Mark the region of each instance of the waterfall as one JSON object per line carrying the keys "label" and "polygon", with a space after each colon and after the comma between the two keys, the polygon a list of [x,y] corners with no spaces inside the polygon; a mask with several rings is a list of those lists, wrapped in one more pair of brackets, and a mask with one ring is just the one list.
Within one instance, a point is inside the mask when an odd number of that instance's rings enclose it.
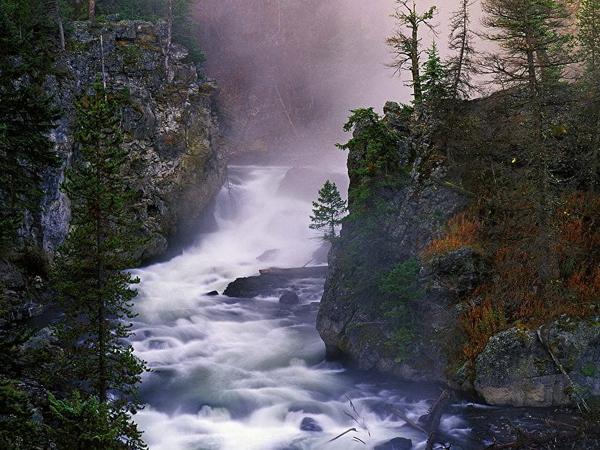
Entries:
{"label": "waterfall", "polygon": [[[315,320],[324,280],[311,278],[295,280],[294,287],[302,303],[296,306],[280,306],[277,296],[242,299],[206,294],[212,291],[222,293],[228,283],[239,277],[258,275],[258,270],[267,267],[298,267],[310,263],[321,244],[309,227],[310,200],[277,193],[287,167],[234,166],[230,168],[230,184],[218,195],[216,211],[217,230],[203,234],[195,245],[170,261],[135,270],[140,279],[132,344],[136,352],[154,371],[144,374],[141,395],[147,407],[134,416],[151,450],[207,449],[228,450],[370,449],[395,437],[411,439],[415,448],[424,448],[426,437],[389,412],[387,405],[392,404],[414,421],[427,412],[437,392],[352,372],[338,363],[325,361],[324,346],[315,329]],[[463,443],[469,431],[460,414],[444,417],[441,430]]]}

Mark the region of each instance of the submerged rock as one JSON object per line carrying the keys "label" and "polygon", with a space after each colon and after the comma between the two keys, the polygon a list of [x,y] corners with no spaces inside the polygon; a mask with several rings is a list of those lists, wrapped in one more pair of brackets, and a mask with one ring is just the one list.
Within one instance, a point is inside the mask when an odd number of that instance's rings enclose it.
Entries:
{"label": "submerged rock", "polygon": [[287,305],[290,306],[294,305],[298,305],[300,302],[299,296],[293,291],[289,290],[285,290],[282,294],[279,299],[279,303],[283,305]]}
{"label": "submerged rock", "polygon": [[315,266],[308,267],[277,269],[265,269],[260,271],[260,275],[247,277],[238,278],[229,284],[223,294],[225,296],[241,298],[252,298],[261,295],[269,296],[276,295],[283,289],[289,288],[293,288],[293,281],[302,278],[324,278],[327,272],[327,266]]}
{"label": "submerged rock", "polygon": [[376,445],[372,450],[410,450],[412,447],[412,441],[413,440],[401,437],[396,437],[384,443]]}
{"label": "submerged rock", "polygon": [[316,420],[310,417],[304,417],[300,425],[300,429],[303,431],[314,432],[321,432],[323,431],[322,427],[318,424]]}

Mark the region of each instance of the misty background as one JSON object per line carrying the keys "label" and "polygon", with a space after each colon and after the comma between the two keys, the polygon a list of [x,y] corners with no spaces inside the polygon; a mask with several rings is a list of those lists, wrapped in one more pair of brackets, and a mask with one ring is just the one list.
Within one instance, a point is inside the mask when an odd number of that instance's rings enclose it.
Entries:
{"label": "misty background", "polygon": [[[385,39],[391,36],[396,25],[392,15],[398,4],[393,0],[380,0],[376,2],[363,0],[203,0],[195,5],[195,14],[200,26],[199,42],[208,58],[204,65],[206,76],[216,79],[221,89],[218,106],[229,151],[308,151],[346,141],[342,128],[352,109],[373,106],[380,114],[385,101],[411,102],[410,89],[406,84],[409,74],[405,72],[399,75],[385,65],[393,60]],[[443,57],[448,37],[448,19],[459,6],[459,0],[416,1],[420,13],[435,5],[438,11],[433,23],[438,25],[435,39]],[[473,25],[479,28],[480,8],[477,1],[471,8]],[[429,30],[422,28],[423,47],[428,47],[434,36]]]}

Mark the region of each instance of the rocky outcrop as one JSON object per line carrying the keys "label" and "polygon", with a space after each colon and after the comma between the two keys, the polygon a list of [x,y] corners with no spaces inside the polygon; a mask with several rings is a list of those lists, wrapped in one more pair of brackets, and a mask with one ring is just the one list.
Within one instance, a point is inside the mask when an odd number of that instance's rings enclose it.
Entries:
{"label": "rocky outcrop", "polygon": [[198,219],[223,183],[225,163],[218,150],[218,124],[212,104],[217,88],[213,81],[199,79],[196,66],[185,62],[188,50],[176,44],[171,47],[169,69],[165,69],[166,27],[165,22],[154,24],[137,20],[103,24],[76,23],[64,54],[57,58],[54,73],[48,76],[46,85],[64,114],[51,136],[64,162],[61,168],[47,174],[42,216],[38,223],[30,223],[27,232],[50,254],[56,250],[67,234],[70,214],[69,201],[59,187],[74,152],[75,100],[97,80],[104,79],[109,89],[126,93],[130,100],[122,110],[124,144],[130,156],[122,173],[129,186],[138,194],[134,209],[147,241],[137,254],[144,259],[158,256],[165,252],[172,237],[178,234],[193,232]]}
{"label": "rocky outcrop", "polygon": [[577,323],[564,319],[548,326],[530,330],[509,329],[492,336],[484,350],[477,358],[475,371],[476,375],[474,386],[477,391],[488,403],[498,405],[531,406],[539,407],[561,405],[569,405],[577,401],[578,396],[600,396],[600,326],[592,323]]}
{"label": "rocky outcrop", "polygon": [[[327,266],[311,266],[307,267],[276,269],[267,269],[261,270],[259,275],[239,278],[231,282],[224,291],[223,295],[231,297],[242,298],[252,298],[260,295],[273,296],[285,295],[288,298],[280,303],[284,304],[299,303],[299,299],[294,292],[294,282],[300,279],[313,278],[323,278],[327,272]],[[295,302],[289,298],[290,294],[295,296]]]}
{"label": "rocky outcrop", "polygon": [[[585,323],[580,319],[566,317],[540,328],[532,320],[517,328],[509,328],[492,336],[474,362],[463,365],[466,336],[461,324],[468,311],[485,300],[476,291],[491,275],[491,262],[483,258],[476,246],[464,245],[430,254],[424,251],[454,214],[465,209],[474,196],[463,188],[461,170],[469,170],[466,163],[459,167],[446,162],[453,136],[432,116],[426,116],[418,108],[415,115],[407,116],[397,104],[387,103],[384,120],[398,137],[395,156],[401,166],[377,183],[372,182],[366,144],[351,146],[348,161],[350,180],[350,216],[344,221],[341,238],[334,243],[329,254],[329,270],[317,320],[317,328],[324,342],[329,357],[346,359],[365,371],[372,369],[411,381],[440,382],[452,387],[477,394],[490,404],[528,406],[572,405],[582,396],[600,396],[600,327],[596,319]],[[482,100],[465,106],[474,117],[481,117],[481,108],[493,107]],[[354,136],[372,132],[360,121],[355,127]],[[484,116],[480,120],[488,126],[496,119]],[[488,130],[483,126],[482,140]]]}
{"label": "rocky outcrop", "polygon": [[[426,133],[414,133],[409,130],[408,120],[400,116],[398,104],[387,103],[385,121],[393,123],[399,138],[397,157],[402,163],[402,169],[391,177],[397,182],[391,188],[388,183],[375,193],[386,207],[380,212],[369,212],[365,217],[346,221],[341,232],[341,240],[335,243],[329,254],[329,271],[317,321],[317,328],[326,346],[329,357],[347,356],[364,370],[374,369],[410,380],[446,381],[447,352],[437,336],[444,333],[452,333],[454,312],[446,310],[452,299],[447,291],[431,289],[411,302],[421,335],[403,347],[393,336],[397,328],[385,315],[389,308],[379,288],[379,278],[399,263],[409,260],[419,260],[421,252],[446,220],[466,205],[463,195],[445,182],[453,177],[447,167],[442,164],[444,158],[430,144],[431,136]],[[348,169],[350,176],[350,191],[365,181],[355,173],[366,156],[366,148],[350,149],[348,160]],[[421,270],[419,285],[433,285],[432,271]],[[369,235],[364,230],[374,226],[375,230]],[[349,206],[351,214],[355,207],[351,201]],[[362,131],[359,123],[355,134]]]}
{"label": "rocky outcrop", "polygon": [[52,72],[47,75],[44,88],[51,95],[62,114],[50,136],[62,161],[61,167],[50,170],[44,175],[44,196],[41,201],[41,213],[29,213],[21,233],[20,252],[0,263],[0,303],[8,308],[0,321],[26,318],[40,311],[40,304],[48,302],[51,297],[47,280],[47,266],[69,231],[70,201],[60,187],[77,151],[74,139],[76,128],[75,102],[99,80],[105,82],[110,91],[120,92],[124,97],[121,128],[124,134],[124,147],[130,154],[122,169],[123,178],[136,195],[131,209],[141,227],[137,232],[144,242],[136,251],[138,257],[145,260],[163,255],[170,245],[181,236],[195,236],[199,219],[223,184],[226,162],[219,149],[219,128],[213,102],[218,89],[214,81],[199,78],[198,67],[186,61],[187,50],[174,43],[170,49],[168,71],[165,66],[167,26],[164,22],[123,21],[115,23],[99,23],[79,22],[69,34],[66,50],[56,56]]}

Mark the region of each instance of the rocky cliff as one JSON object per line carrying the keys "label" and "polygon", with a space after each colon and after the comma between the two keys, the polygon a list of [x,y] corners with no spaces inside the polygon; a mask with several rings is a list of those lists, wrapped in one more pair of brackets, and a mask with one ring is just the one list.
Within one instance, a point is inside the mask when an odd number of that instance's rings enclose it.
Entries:
{"label": "rocky cliff", "polygon": [[[329,255],[329,271],[317,321],[317,328],[325,343],[328,357],[347,359],[363,370],[375,370],[413,381],[440,382],[455,388],[477,394],[490,404],[529,406],[569,405],[600,394],[600,326],[594,313],[598,299],[586,299],[593,316],[584,320],[560,314],[540,325],[539,319],[522,320],[512,327],[504,324],[495,328],[495,311],[490,309],[488,321],[472,322],[491,335],[471,362],[465,362],[464,350],[467,346],[468,311],[480,306],[484,298],[477,291],[484,280],[495,279],[490,267],[491,261],[478,246],[471,243],[459,244],[444,252],[430,252],[432,242],[449,230],[448,219],[464,211],[478,199],[465,181],[471,172],[479,172],[472,155],[488,154],[490,159],[498,157],[490,148],[510,142],[512,120],[498,120],[500,107],[496,98],[463,105],[458,119],[449,125],[443,118],[449,111],[418,108],[413,114],[390,102],[385,106],[383,122],[394,135],[391,151],[395,166],[373,158],[373,151],[384,152],[385,139],[373,131],[374,119],[355,122],[353,144],[349,145],[348,170],[350,175],[349,204],[350,215],[344,223],[340,238],[335,242]],[[578,172],[568,164],[577,164],[577,153],[571,152],[571,160],[560,159],[564,173]],[[572,133],[556,139],[557,145],[570,146],[566,141],[575,138]],[[470,124],[477,124],[478,132],[465,139]],[[509,100],[505,106],[508,110],[515,109]],[[565,110],[558,113],[568,116],[571,112]]]}
{"label": "rocky cliff", "polygon": [[[69,200],[60,187],[73,156],[75,126],[75,100],[98,80],[104,81],[110,90],[126,93],[128,100],[122,111],[122,130],[124,134],[124,145],[130,155],[122,173],[130,188],[136,192],[136,202],[132,207],[142,226],[141,233],[147,240],[137,253],[143,260],[163,255],[174,236],[195,233],[200,217],[222,185],[225,173],[225,160],[219,149],[219,127],[213,104],[217,89],[215,82],[200,77],[196,66],[185,61],[188,50],[174,43],[170,49],[168,70],[165,64],[167,33],[166,22],[123,21],[115,23],[75,23],[66,45],[66,51],[57,56],[52,73],[48,75],[45,86],[63,113],[50,137],[63,162],[61,168],[46,173],[41,214],[31,215],[21,234],[31,254],[38,247],[50,258],[63,241],[69,229],[70,209]],[[44,270],[41,263],[26,263],[28,270],[6,263],[2,283],[10,296],[35,297],[36,293],[24,294],[32,285],[31,279],[44,279]],[[30,255],[20,259],[33,261]]]}

